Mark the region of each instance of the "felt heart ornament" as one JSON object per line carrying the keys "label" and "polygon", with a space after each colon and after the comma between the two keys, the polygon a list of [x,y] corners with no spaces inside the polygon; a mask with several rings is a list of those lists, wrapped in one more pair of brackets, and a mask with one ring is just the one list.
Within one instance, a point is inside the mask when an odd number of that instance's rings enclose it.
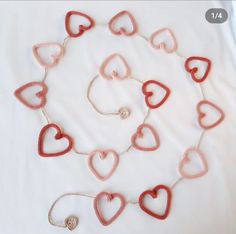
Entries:
{"label": "felt heart ornament", "polygon": [[[158,149],[160,145],[160,142],[159,137],[155,130],[151,125],[147,124],[141,124],[137,129],[136,131],[131,138],[132,147],[133,147],[138,150],[145,151],[153,151]],[[153,146],[143,146],[138,143],[138,139],[145,138],[144,130],[145,131],[148,130],[153,138],[155,142]]]}
{"label": "felt heart ornament", "polygon": [[[150,37],[149,42],[151,46],[155,49],[162,49],[166,52],[168,53],[172,53],[176,51],[177,47],[177,42],[175,37],[171,30],[167,28],[163,28],[163,29],[158,30],[153,33]],[[165,35],[166,35],[166,39],[163,38],[161,37]]]}
{"label": "felt heart ornament", "polygon": [[[119,158],[117,153],[113,150],[107,149],[109,150],[102,150],[98,149],[93,151],[88,155],[88,165],[93,174],[100,180],[104,181],[111,177],[112,173],[113,174],[117,167],[119,162]],[[99,156],[98,158],[102,161],[103,161],[109,158],[107,157],[112,157],[113,160],[111,168],[107,174],[105,175],[101,175],[94,165],[94,161],[93,160],[96,155],[100,155]]]}
{"label": "felt heart ornament", "polygon": [[[130,12],[126,11],[122,11],[112,17],[108,24],[110,30],[113,34],[118,35],[132,36],[133,35],[137,32],[137,25],[134,18]],[[116,26],[118,23],[124,16],[126,16],[128,17],[130,22],[132,26],[132,28],[133,29],[129,30],[123,25],[118,28],[116,28]]]}
{"label": "felt heart ornament", "polygon": [[[42,107],[46,104],[46,99],[47,87],[45,83],[43,82],[31,82],[22,86],[16,90],[15,90],[14,94],[17,99],[23,104],[28,107],[35,110],[36,109],[38,109]],[[40,87],[41,89],[42,90],[35,92],[33,96],[37,99],[39,99],[39,103],[37,104],[32,103],[31,101],[26,99],[23,95],[23,94],[25,91],[29,91],[29,89],[34,88],[36,87]]]}
{"label": "felt heart ornament", "polygon": [[[208,167],[207,162],[204,155],[199,149],[195,147],[190,147],[192,148],[189,148],[185,151],[183,159],[180,161],[179,166],[179,172],[183,178],[192,179],[198,178],[206,174],[208,170]],[[192,161],[190,158],[190,154],[193,154],[199,157],[200,161],[202,165],[202,169],[198,172],[193,173],[187,172],[185,168],[187,164],[191,163]]]}
{"label": "felt heart ornament", "polygon": [[[33,46],[32,49],[33,54],[37,62],[43,67],[47,69],[51,68],[58,64],[59,60],[60,60],[64,53],[64,48],[61,44],[54,42],[48,42],[44,43],[40,43]],[[39,50],[43,48],[47,48],[49,50],[55,48],[57,51],[51,54],[47,62],[41,55],[40,56]]]}
{"label": "felt heart ornament", "polygon": [[[215,127],[221,123],[224,119],[225,116],[223,110],[213,103],[209,101],[205,100],[201,100],[197,105],[197,109],[196,107],[198,114],[198,122],[201,127],[205,129],[210,129]],[[204,119],[207,118],[207,113],[206,113],[202,110],[203,106],[209,107],[208,108],[208,109],[212,108],[218,115],[218,119],[215,120],[211,123],[207,123],[209,124],[204,123]]]}
{"label": "felt heart ornament", "polygon": [[[61,156],[67,153],[72,149],[73,145],[73,141],[71,137],[61,131],[60,127],[53,123],[52,123],[45,125],[41,130],[38,139],[38,152],[40,156],[45,157],[54,157]],[[62,140],[66,140],[67,144],[64,149],[56,151],[57,152],[48,153],[44,151],[45,140],[45,136],[49,130],[54,130],[52,129],[56,130],[56,133],[54,137],[55,143],[58,141]]]}
{"label": "felt heart ornament", "polygon": [[[187,60],[185,62],[185,67],[186,71],[190,73],[191,77],[195,82],[200,83],[204,81],[207,77],[210,71],[211,67],[211,61],[207,58],[195,56],[194,56],[187,58]],[[203,75],[199,76],[199,74],[197,77],[198,70],[199,72],[199,68],[200,67],[196,66],[191,67],[190,64],[194,62],[201,62],[206,65],[205,72],[204,70]]]}
{"label": "felt heart ornament", "polygon": [[[104,60],[99,69],[99,74],[104,78],[108,80],[116,79],[121,80],[125,79],[129,77],[131,73],[131,71],[125,59],[120,54],[114,53],[109,56]],[[112,74],[107,74],[106,70],[107,70],[110,65],[110,63],[115,62],[112,60],[116,60],[117,58],[121,63],[121,65],[123,69],[123,73],[121,76],[119,73],[115,68],[111,73]]]}
{"label": "felt heart ornament", "polygon": [[[170,89],[168,87],[161,83],[155,80],[149,80],[145,82],[144,82],[142,86],[142,91],[145,96],[145,101],[147,106],[152,109],[155,109],[159,107],[166,101],[170,94]],[[154,102],[150,100],[155,96],[155,95],[154,91],[148,91],[150,90],[150,86],[154,86],[158,88],[157,90],[161,88],[161,89],[165,91],[165,93],[161,100],[158,100],[160,101],[154,103]],[[156,89],[155,92],[157,92]]]}
{"label": "felt heart ornament", "polygon": [[[139,205],[142,210],[149,215],[157,219],[159,219],[163,220],[167,218],[168,217],[171,205],[172,193],[170,188],[164,185],[157,185],[157,186],[150,190],[147,190],[142,193],[139,197]],[[165,191],[167,196],[165,210],[163,214],[159,214],[153,211],[145,205],[145,199],[149,196],[154,199],[158,199],[159,197],[159,192],[160,190]]]}
{"label": "felt heart ornament", "polygon": [[[93,19],[89,16],[88,15],[81,12],[74,11],[70,11],[66,14],[65,21],[65,27],[67,32],[69,36],[75,38],[79,37],[86,31],[90,29],[94,26],[95,23]],[[78,16],[87,20],[85,21],[88,21],[88,24],[86,25],[82,24],[78,24],[78,30],[77,32],[73,32],[71,26],[70,21],[72,16]]]}
{"label": "felt heart ornament", "polygon": [[[124,196],[118,193],[114,193],[102,192],[95,197],[93,205],[94,205],[94,207],[95,213],[101,224],[105,226],[109,225],[121,214],[124,209],[126,204]],[[104,216],[101,211],[101,207],[100,206],[101,200],[103,197],[107,199],[106,200],[107,202],[111,202],[114,200],[112,199],[118,198],[120,201],[120,205],[118,209],[113,215],[111,218],[107,219]]]}

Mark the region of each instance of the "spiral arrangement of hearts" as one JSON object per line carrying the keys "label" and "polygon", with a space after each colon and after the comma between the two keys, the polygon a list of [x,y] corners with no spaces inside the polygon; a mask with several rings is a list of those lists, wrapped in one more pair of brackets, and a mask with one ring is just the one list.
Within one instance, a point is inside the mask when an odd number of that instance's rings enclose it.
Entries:
{"label": "spiral arrangement of hearts", "polygon": [[[74,148],[74,141],[71,136],[56,123],[49,122],[40,131],[38,137],[38,153],[40,157],[49,158],[63,156],[67,155]],[[160,184],[141,193],[137,201],[142,211],[148,215],[156,219],[162,220],[167,218],[171,209],[171,201],[173,189],[169,186]],[[105,226],[109,225],[117,219],[123,211],[127,202],[124,196],[120,193],[103,191],[94,197],[93,207],[96,215],[101,224]],[[88,167],[93,175],[99,180],[103,181],[109,179],[114,173],[118,167],[120,156],[116,151],[108,147],[107,149],[93,149],[88,155]],[[195,179],[204,176],[208,170],[208,166],[206,156],[199,147],[191,146],[185,150],[182,158],[177,167],[181,178],[188,179]],[[14,93],[16,98],[25,106],[34,110],[41,110],[46,106],[48,89],[45,78],[41,81],[35,81],[27,83],[16,89]],[[63,57],[65,49],[65,45],[57,42],[43,42],[33,46],[32,51],[35,58],[38,63],[46,72],[56,66]],[[171,94],[171,89],[165,84],[157,80],[148,80],[143,82],[140,92],[149,110],[155,110],[159,108],[167,102]],[[144,122],[137,126],[137,131],[130,135],[130,144],[133,149],[146,152],[158,150],[160,146],[160,136],[153,126]],[[121,54],[113,53],[106,58],[97,71],[101,77],[108,80],[116,79],[121,80],[129,79],[131,75],[131,69],[127,61]],[[211,101],[203,99],[196,106],[196,112],[198,124],[203,131],[217,127],[223,121],[225,116],[223,110],[217,105]],[[68,35],[67,38],[78,38],[84,35],[95,26],[95,20],[87,14],[77,11],[70,11],[66,14],[65,21],[65,28]],[[139,36],[138,26],[134,16],[129,11],[121,11],[110,19],[108,26],[110,32],[116,36],[130,37]],[[195,83],[200,84],[204,82],[209,76],[212,66],[211,60],[205,57],[199,56],[191,56],[186,59],[184,63],[184,67],[189,78]],[[147,41],[153,50],[162,50],[167,53],[174,53],[177,49],[177,41],[172,31],[167,28],[162,28],[154,32]],[[105,218],[101,210],[101,201],[104,197],[107,202],[113,202],[114,199],[118,199],[120,204],[117,210],[109,219]],[[156,211],[146,204],[146,199],[159,199],[160,190],[166,194],[166,199],[163,203],[164,211]],[[107,174],[103,174],[99,171],[94,162],[95,157],[102,162],[111,157],[113,163]],[[49,139],[51,143],[63,140],[66,144],[65,148],[52,152],[47,151],[46,146]],[[189,172],[186,168],[192,161],[191,154],[198,158],[198,161],[201,166],[200,171],[194,172]],[[111,72],[107,72],[107,68],[113,60],[118,60],[122,63],[123,71],[120,75],[116,68]],[[70,216],[65,221],[65,225],[69,230],[73,230],[78,224],[78,217]],[[41,56],[40,51],[41,48],[48,49],[54,48],[57,51],[49,56],[47,60]],[[72,29],[71,24],[71,16],[78,16],[78,22],[77,30]],[[147,137],[152,138],[152,145],[147,145],[140,142]],[[24,93],[27,91],[38,89],[29,97],[25,97]],[[216,113],[217,118],[213,120],[208,118],[210,112]],[[130,27],[121,20],[124,16],[129,22]],[[155,96],[161,93],[164,95],[156,102]],[[47,133],[54,132],[54,136]],[[165,39],[161,36],[165,34]],[[198,71],[205,70],[202,72]]]}

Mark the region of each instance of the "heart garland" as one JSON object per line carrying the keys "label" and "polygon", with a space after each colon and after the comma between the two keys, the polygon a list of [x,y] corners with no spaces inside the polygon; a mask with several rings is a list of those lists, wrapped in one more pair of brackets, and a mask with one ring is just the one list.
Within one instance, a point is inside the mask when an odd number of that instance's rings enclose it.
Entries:
{"label": "heart garland", "polygon": [[[61,131],[60,127],[53,123],[50,123],[43,127],[40,132],[38,140],[38,152],[40,156],[47,157],[54,157],[64,155],[72,149],[73,145],[73,141],[71,137]],[[161,220],[166,219],[169,214],[171,205],[172,193],[171,188],[164,185],[158,185],[152,189],[144,191],[139,197],[138,203],[140,207],[144,212],[153,217]],[[101,223],[106,226],[111,224],[124,210],[126,203],[136,204],[136,201],[126,201],[122,194],[116,193],[100,192],[94,199],[94,207],[95,213]],[[99,179],[104,180],[109,178],[117,167],[119,158],[117,153],[112,150],[102,150],[98,149],[89,154],[88,164],[91,170]],[[180,161],[178,169],[183,178],[192,179],[200,177],[204,175],[208,172],[208,166],[204,154],[196,147],[192,147],[185,151],[183,159]],[[26,106],[32,109],[38,109],[43,107],[46,103],[46,98],[47,88],[45,81],[40,82],[30,82],[17,89],[14,93],[16,97]],[[33,54],[39,64],[46,70],[55,66],[64,54],[64,45],[52,42],[53,43],[42,43],[32,46]],[[123,57],[118,54],[112,54],[104,61],[99,70],[102,77],[109,80],[116,79],[125,79],[129,77],[131,73],[128,65]],[[158,149],[160,145],[159,137],[152,126],[147,124],[141,124],[137,129],[136,133],[131,138],[131,146],[137,149],[145,151],[150,151]],[[148,107],[152,109],[160,107],[170,95],[170,88],[159,82],[154,80],[150,80],[143,83],[142,87],[142,91],[145,97],[145,101]],[[204,100],[197,104],[198,120],[199,124],[202,128],[207,129],[213,128],[223,121],[224,117],[224,112],[217,106],[211,102]],[[67,33],[71,37],[79,37],[86,31],[90,29],[94,26],[94,20],[86,14],[75,11],[69,11],[65,18],[65,25]],[[137,33],[137,25],[132,15],[127,11],[121,11],[110,20],[108,25],[111,32],[116,35],[120,35],[131,36]],[[190,73],[191,77],[195,82],[200,83],[206,79],[211,69],[211,61],[207,58],[195,56],[191,56],[186,60],[184,64],[186,71]],[[154,49],[162,49],[168,53],[176,52],[177,46],[176,39],[170,29],[164,28],[153,33],[148,41]],[[54,137],[55,141],[63,139],[67,141],[68,145],[64,149],[51,153],[44,152],[45,136],[50,129],[57,130]],[[159,212],[154,212],[145,205],[145,197],[150,196],[154,199],[159,198],[159,190],[164,190],[167,195],[165,210],[163,214],[159,214]],[[98,152],[102,161],[109,154],[113,155],[114,160],[112,167],[107,175],[103,176],[98,172],[93,163],[93,159]],[[120,199],[120,206],[110,219],[106,219],[100,210],[101,200],[104,196],[109,203],[115,198]],[[185,167],[190,160],[189,154],[194,152],[198,156],[202,165],[201,171],[193,174],[186,172]],[[214,108],[220,114],[219,119],[210,124],[204,124],[203,121],[207,114],[201,109],[204,104]],[[115,69],[108,75],[105,71],[111,60],[117,57],[121,60],[126,74],[121,76]],[[22,92],[35,86],[40,86],[41,90],[33,95],[41,100],[39,104],[33,104],[22,96]],[[143,137],[143,131],[146,127],[150,131],[155,141],[154,145],[150,147],[144,147],[137,143],[138,139]],[[70,21],[72,15],[76,15],[87,19],[89,23],[87,26],[83,24],[78,24],[78,30],[76,33],[72,32]],[[161,100],[156,103],[151,103],[151,97],[154,96],[154,92],[148,90],[151,84],[163,89],[166,93]],[[39,48],[50,48],[52,47],[58,48],[58,52],[50,55],[51,61],[47,62],[39,55]],[[115,25],[124,15],[127,15],[132,25],[132,30],[130,31],[123,26],[116,29]],[[65,219],[65,226],[70,230],[75,229],[78,224],[79,220],[76,216],[70,216]],[[205,62],[207,65],[204,74],[199,77],[197,74],[199,67],[189,65],[195,61]],[[167,43],[163,42],[155,43],[155,41],[162,33],[166,33],[170,36],[166,39],[172,42],[172,47],[168,48]],[[49,212],[50,213],[58,200],[66,195],[63,195],[54,202]],[[126,113],[122,109],[124,117],[129,114],[126,108]],[[72,194],[81,196],[94,197],[84,194]],[[65,227],[51,222],[54,226]],[[143,35],[138,36],[145,38]],[[174,185],[178,184],[178,180]]]}
{"label": "heart garland", "polygon": [[[190,147],[192,148],[189,148],[185,151],[183,159],[180,161],[179,166],[179,172],[183,178],[192,179],[198,178],[203,176],[204,175],[208,172],[208,165],[204,155],[199,149],[200,148],[194,147]],[[200,160],[202,165],[202,169],[201,171],[194,174],[191,174],[185,171],[185,167],[187,163],[190,163],[189,153],[194,153],[198,156]]]}
{"label": "heart garland", "polygon": [[[65,21],[65,27],[67,32],[70,37],[76,38],[82,36],[82,35],[85,31],[89,30],[93,27],[95,23],[93,19],[91,17],[84,13],[76,11],[70,11],[66,14]],[[71,28],[70,21],[71,16],[76,16],[76,15],[86,19],[87,21],[88,19],[89,24],[86,26],[82,24],[79,24],[78,27],[78,32],[74,33]]]}
{"label": "heart garland", "polygon": [[[73,141],[71,137],[61,131],[60,127],[53,123],[52,123],[45,125],[41,130],[38,139],[38,154],[43,157],[54,157],[61,156],[67,153],[72,149],[73,145]],[[66,139],[68,143],[67,147],[64,149],[56,152],[50,153],[46,153],[44,150],[44,146],[45,142],[44,141],[45,135],[50,129],[54,129],[56,130],[56,134],[55,134],[54,138],[57,142],[57,140]]]}
{"label": "heart garland", "polygon": [[[145,151],[154,151],[158,149],[160,145],[160,140],[158,135],[155,130],[151,125],[147,124],[141,124],[137,129],[136,131],[131,138],[132,147],[133,147],[138,150]],[[147,147],[143,146],[140,145],[137,141],[138,139],[143,138],[144,138],[144,133],[143,133],[145,129],[148,129],[150,133],[155,141],[155,144],[152,146]]]}
{"label": "heart garland", "polygon": [[[211,67],[211,60],[210,60],[207,58],[195,56],[192,56],[188,58],[187,59],[185,62],[185,67],[186,71],[190,73],[191,77],[195,82],[200,83],[204,81],[207,77],[210,71]],[[198,72],[198,68],[197,66],[191,67],[190,64],[191,63],[195,61],[201,61],[207,64],[207,66],[203,75],[201,76],[203,77],[197,77],[196,74]]]}
{"label": "heart garland", "polygon": [[[46,104],[46,94],[48,89],[47,88],[46,84],[43,82],[31,82],[22,86],[16,90],[15,90],[14,94],[17,99],[23,104],[28,107],[34,110],[41,108]],[[27,100],[22,96],[23,92],[33,87],[37,87],[37,86],[41,87],[41,90],[34,94],[36,98],[40,99],[40,103],[38,104],[33,104],[28,100]]]}
{"label": "heart garland", "polygon": [[[198,122],[201,127],[205,129],[210,129],[215,127],[221,123],[224,119],[225,116],[223,110],[219,107],[213,103],[207,100],[202,100],[197,104],[197,108],[198,118]],[[214,122],[210,124],[204,124],[204,122],[203,121],[207,114],[202,111],[202,107],[205,105],[212,107],[215,111],[219,113],[219,119]]]}
{"label": "heart garland", "polygon": [[[131,71],[128,64],[124,58],[124,57],[117,53],[114,53],[109,56],[104,60],[99,69],[99,74],[104,78],[108,80],[116,79],[121,80],[125,79],[129,77],[131,73]],[[113,70],[111,74],[107,74],[106,71],[106,70],[108,66],[114,59],[119,59],[121,62],[123,66],[124,74],[123,76],[119,75],[119,73],[115,70]]]}
{"label": "heart garland", "polygon": [[[163,220],[167,218],[168,217],[171,205],[172,193],[170,188],[164,185],[157,185],[157,186],[150,190],[147,190],[142,193],[139,197],[139,205],[142,210],[149,215],[157,219],[159,219]],[[151,196],[154,199],[158,198],[158,194],[160,190],[164,190],[166,192],[167,196],[166,204],[164,213],[163,214],[159,214],[152,211],[147,207],[145,205],[144,201],[147,196]]]}
{"label": "heart garland", "polygon": [[[108,26],[111,32],[116,35],[121,35],[130,36],[134,35],[137,31],[137,25],[134,18],[131,13],[130,13],[127,11],[122,11],[112,17],[108,24]],[[129,31],[123,26],[122,25],[119,29],[115,29],[115,24],[119,21],[122,16],[128,16],[130,21],[132,25],[132,29],[133,30]]]}
{"label": "heart garland", "polygon": [[[40,43],[33,46],[32,49],[33,54],[37,62],[43,67],[47,69],[51,68],[58,64],[59,61],[64,54],[64,48],[61,44],[54,42],[48,42],[46,43]],[[54,47],[58,49],[58,52],[54,53],[50,55],[52,61],[48,63],[49,62],[44,61],[44,59],[40,56],[39,51],[39,49],[44,48],[52,48]]]}
{"label": "heart garland", "polygon": [[[149,80],[145,82],[144,82],[142,86],[142,91],[145,96],[145,101],[147,106],[152,109],[155,109],[159,107],[166,101],[169,96],[171,91],[170,90],[168,87],[161,83],[155,80]],[[165,94],[162,99],[158,102],[153,104],[152,102],[151,104],[151,97],[155,94],[151,91],[148,91],[149,88],[147,87],[150,85],[155,85],[159,88],[162,88],[165,92]]]}
{"label": "heart garland", "polygon": [[[167,28],[163,28],[163,29],[158,30],[151,35],[149,39],[149,42],[151,46],[155,49],[162,49],[166,52],[168,53],[172,53],[176,51],[177,47],[177,42],[174,35],[171,30]],[[163,42],[155,43],[156,38],[158,38],[162,33],[167,33],[169,37],[168,38],[171,43],[172,43],[172,47],[170,48],[169,49],[164,41]]]}
{"label": "heart garland", "polygon": [[[93,151],[88,155],[88,165],[93,174],[100,180],[104,181],[105,180],[109,179],[116,169],[118,165],[119,161],[119,159],[118,155],[115,151],[110,149],[106,150],[102,150],[98,149]],[[113,157],[113,162],[112,166],[110,170],[107,174],[108,175],[101,175],[95,167],[93,161],[94,158],[98,153],[100,157],[98,157],[102,160],[106,159],[109,155],[112,157]]]}
{"label": "heart garland", "polygon": [[[124,209],[126,204],[125,201],[125,199],[122,194],[116,193],[101,192],[95,197],[94,202],[94,207],[95,213],[101,224],[105,226],[109,225],[121,214]],[[100,202],[102,197],[106,197],[108,202],[112,202],[112,201],[114,198],[118,198],[120,201],[120,206],[118,210],[115,213],[110,219],[105,219],[100,210]]]}

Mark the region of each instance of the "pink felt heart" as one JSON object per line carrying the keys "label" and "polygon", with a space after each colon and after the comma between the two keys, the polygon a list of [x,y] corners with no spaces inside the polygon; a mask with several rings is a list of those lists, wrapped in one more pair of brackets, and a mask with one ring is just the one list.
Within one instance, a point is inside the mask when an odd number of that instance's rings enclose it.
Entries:
{"label": "pink felt heart", "polygon": [[[42,107],[46,104],[46,99],[47,87],[45,83],[43,82],[31,82],[22,86],[16,90],[15,90],[14,94],[17,99],[26,106],[32,109],[38,109]],[[23,92],[27,90],[32,88],[33,87],[41,87],[41,90],[34,94],[34,96],[40,100],[39,104],[33,104],[29,101],[31,100],[27,100],[22,96]]]}
{"label": "pink felt heart", "polygon": [[[149,41],[150,45],[155,49],[162,49],[168,53],[173,53],[177,48],[177,42],[174,35],[171,30],[167,28],[164,28],[156,31],[150,36]],[[168,38],[164,41],[156,43],[155,42],[156,39],[162,35],[163,34],[167,34],[168,36]],[[169,41],[171,43],[171,47],[167,47],[166,41]]]}
{"label": "pink felt heart", "polygon": [[[32,47],[33,54],[38,63],[43,67],[47,69],[51,68],[57,64],[62,56],[63,56],[64,52],[64,48],[61,44],[54,42],[50,42],[46,43],[41,43],[37,44]],[[40,48],[55,48],[58,50],[57,52],[50,55],[51,62],[47,62],[40,56],[39,51]]]}
{"label": "pink felt heart", "polygon": [[[158,149],[160,145],[160,142],[159,137],[155,130],[151,125],[147,124],[141,124],[137,129],[133,136],[131,138],[131,142],[133,147],[136,149],[143,151],[153,151]],[[140,143],[138,143],[138,139],[143,138],[145,137],[144,132],[145,129],[149,131],[149,132],[153,138],[155,142],[153,146],[148,146],[150,147],[140,145]]]}
{"label": "pink felt heart", "polygon": [[[211,102],[206,100],[202,100],[197,104],[198,120],[200,126],[205,129],[210,129],[215,127],[221,123],[224,119],[225,116],[223,110]],[[203,106],[207,106],[213,108],[219,115],[218,119],[213,122],[210,124],[206,124],[204,123],[204,119],[205,119],[207,115],[202,109]]]}
{"label": "pink felt heart", "polygon": [[[88,155],[88,165],[93,174],[100,180],[104,181],[111,177],[112,173],[113,174],[117,167],[119,162],[119,158],[117,153],[113,150],[110,149],[106,150],[102,150],[98,149],[93,151]],[[105,175],[101,175],[96,168],[93,161],[94,158],[98,153],[100,157],[99,158],[103,161],[109,157],[112,157],[113,159],[113,163],[111,168],[109,172]]]}
{"label": "pink felt heart", "polygon": [[[200,148],[192,147],[190,148],[189,148],[185,151],[183,159],[180,161],[179,166],[179,172],[183,178],[192,179],[194,179],[200,177],[204,175],[208,172],[208,165],[204,155],[199,149]],[[190,153],[195,153],[199,158],[201,162],[202,166],[202,167],[201,171],[193,174],[191,174],[185,171],[185,168],[186,164],[191,163],[189,156]]]}
{"label": "pink felt heart", "polygon": [[[131,73],[130,69],[125,59],[120,54],[116,53],[114,53],[109,56],[104,60],[99,69],[99,72],[102,77],[108,80],[112,80],[114,78],[121,80],[125,79],[129,77]],[[123,67],[124,73],[123,75],[119,75],[119,73],[114,69],[111,74],[107,74],[106,71],[107,68],[112,61],[116,59],[119,59],[121,62]]]}
{"label": "pink felt heart", "polygon": [[[94,202],[94,207],[95,213],[97,217],[101,223],[102,225],[106,226],[110,224],[121,214],[125,207],[125,199],[122,194],[116,193],[101,192],[95,197]],[[113,202],[111,201],[115,198],[118,198],[120,201],[120,206],[119,208],[109,220],[105,219],[102,213],[100,208],[100,204],[102,197],[106,197],[108,203],[109,202]]]}
{"label": "pink felt heart", "polygon": [[[137,32],[137,25],[134,18],[131,13],[130,13],[127,11],[122,11],[112,17],[108,24],[110,30],[113,34],[118,35],[132,36],[133,35]],[[121,26],[120,28],[116,29],[115,30],[115,25],[117,24],[121,17],[123,17],[124,16],[128,16],[129,19],[131,24],[132,24],[132,29],[130,31],[125,28],[125,26]]]}

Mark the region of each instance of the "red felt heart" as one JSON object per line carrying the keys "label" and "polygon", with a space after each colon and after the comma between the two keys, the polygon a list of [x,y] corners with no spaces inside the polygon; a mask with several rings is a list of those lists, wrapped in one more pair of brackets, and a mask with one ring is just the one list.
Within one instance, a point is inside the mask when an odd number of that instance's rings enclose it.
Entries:
{"label": "red felt heart", "polygon": [[[125,206],[125,199],[122,194],[117,193],[113,193],[101,192],[95,197],[93,205],[94,205],[94,207],[95,213],[97,217],[102,225],[106,226],[112,223],[121,213],[124,210]],[[111,202],[114,198],[118,198],[120,201],[120,206],[118,210],[115,213],[110,219],[106,220],[102,214],[99,208],[100,208],[99,202],[100,203],[102,197],[106,196],[108,202]]]}
{"label": "red felt heart", "polygon": [[[51,123],[49,124],[48,124],[41,129],[38,140],[38,152],[40,156],[47,157],[55,157],[60,156],[65,154],[71,150],[73,146],[73,142],[71,137],[69,135],[62,133],[61,129],[56,124],[52,123]],[[45,141],[44,140],[45,135],[49,129],[54,129],[56,130],[56,134],[55,134],[54,138],[57,142],[57,140],[66,139],[68,143],[67,147],[65,147],[65,149],[55,152],[51,153],[46,153],[43,148],[44,148]]]}
{"label": "red felt heart", "polygon": [[[198,83],[203,82],[207,77],[210,71],[211,67],[211,61],[208,59],[203,57],[191,56],[193,57],[189,57],[185,62],[185,68],[187,72],[189,72],[193,80]],[[196,67],[191,67],[190,64],[194,61],[201,61],[208,64],[207,65],[207,66],[205,71],[202,77],[196,77],[196,74],[198,70],[198,67],[194,66]]]}
{"label": "red felt heart", "polygon": [[[43,82],[31,82],[22,86],[16,90],[15,90],[14,94],[17,99],[26,106],[32,109],[38,109],[42,107],[46,104],[46,99],[47,87],[45,83]],[[31,88],[36,86],[37,88],[37,86],[41,87],[41,91],[38,92],[34,94],[39,100],[40,98],[40,103],[38,104],[33,104],[28,100],[27,100],[22,96],[23,92]]]}
{"label": "red felt heart", "polygon": [[[197,105],[198,118],[198,122],[201,127],[205,129],[210,129],[215,127],[221,123],[223,121],[225,116],[223,110],[217,106],[213,103],[209,101],[205,100],[201,100]],[[204,124],[204,118],[205,118],[207,114],[201,110],[204,105],[207,105],[211,107],[217,112],[219,113],[219,116],[217,120],[210,124]]]}
{"label": "red felt heart", "polygon": [[[74,37],[75,38],[80,36],[87,30],[91,29],[94,25],[95,24],[93,19],[89,16],[86,14],[80,12],[74,11],[70,11],[66,14],[65,21],[65,26],[66,30],[70,37]],[[86,18],[89,22],[90,23],[86,26],[81,24],[78,25],[78,32],[76,33],[73,32],[70,26],[70,19],[72,15],[77,15],[81,17]]]}
{"label": "red felt heart", "polygon": [[[137,25],[134,18],[131,13],[130,13],[127,11],[122,11],[120,12],[111,18],[108,25],[111,32],[116,35],[122,35],[130,36],[134,35],[137,31]],[[132,25],[132,29],[131,31],[127,31],[124,26],[122,26],[118,29],[115,29],[115,25],[119,20],[121,17],[125,16],[126,14],[129,18]]]}
{"label": "red felt heart", "polygon": [[[147,80],[149,81],[144,82],[142,86],[142,91],[145,96],[145,101],[148,107],[152,109],[155,109],[161,106],[166,100],[169,97],[170,93],[170,89],[168,87],[161,83],[155,80]],[[156,104],[151,103],[151,97],[155,94],[151,91],[148,91],[149,88],[147,87],[150,85],[155,85],[159,88],[161,88],[165,90],[165,94],[163,98],[157,103],[154,103]]]}
{"label": "red felt heart", "polygon": [[[171,189],[168,187],[164,185],[157,185],[156,187],[151,190],[147,190],[142,193],[139,197],[139,205],[142,210],[149,215],[155,218],[163,220],[166,219],[169,214],[171,204],[172,194]],[[145,206],[144,201],[147,196],[151,196],[154,199],[158,198],[158,194],[159,190],[163,190],[166,192],[167,196],[166,205],[165,210],[163,214],[159,214],[152,211],[148,208]]]}
{"label": "red felt heart", "polygon": [[[147,124],[141,124],[137,129],[135,134],[131,137],[131,142],[133,147],[136,149],[143,151],[153,151],[159,148],[160,144],[160,142],[159,137],[155,130],[151,125]],[[153,146],[147,147],[142,146],[136,141],[140,138],[144,138],[144,134],[143,133],[144,129],[148,129],[150,133],[153,137],[155,141],[155,144]]]}

